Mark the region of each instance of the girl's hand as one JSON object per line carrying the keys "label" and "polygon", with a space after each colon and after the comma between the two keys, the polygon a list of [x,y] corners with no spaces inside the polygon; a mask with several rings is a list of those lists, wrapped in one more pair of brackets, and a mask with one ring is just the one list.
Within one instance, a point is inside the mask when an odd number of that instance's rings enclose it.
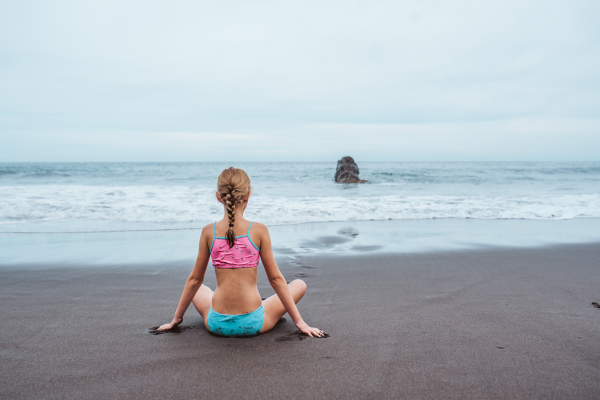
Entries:
{"label": "girl's hand", "polygon": [[177,326],[182,323],[183,319],[182,317],[176,318],[178,317],[174,317],[173,321],[171,323],[160,326],[157,330],[158,331],[164,330],[168,330],[173,328]]}
{"label": "girl's hand", "polygon": [[324,336],[324,332],[317,328],[314,328],[309,326],[302,320],[298,321],[300,322],[295,323],[295,324],[300,331],[310,336],[311,337],[322,337]]}

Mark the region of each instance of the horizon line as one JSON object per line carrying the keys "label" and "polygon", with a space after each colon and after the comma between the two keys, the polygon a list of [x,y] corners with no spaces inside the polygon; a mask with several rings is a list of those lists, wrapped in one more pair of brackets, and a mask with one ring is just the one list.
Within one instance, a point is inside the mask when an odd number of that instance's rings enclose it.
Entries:
{"label": "horizon line", "polygon": [[[322,163],[333,162],[328,160],[316,161],[304,161],[300,160],[284,161],[279,160],[269,161],[251,161],[247,160],[227,161],[4,161],[0,160],[0,164],[51,163],[71,163],[75,164],[110,163],[136,163],[140,164],[147,163],[221,163],[305,163]],[[387,162],[408,163],[551,163],[574,162],[589,163],[600,162],[600,160],[512,160],[498,160],[484,161],[480,160],[476,161],[472,160],[467,161],[447,160],[421,160],[417,161],[379,160],[375,161],[371,160],[362,160],[361,163],[383,163]],[[335,162],[340,161],[335,159]]]}

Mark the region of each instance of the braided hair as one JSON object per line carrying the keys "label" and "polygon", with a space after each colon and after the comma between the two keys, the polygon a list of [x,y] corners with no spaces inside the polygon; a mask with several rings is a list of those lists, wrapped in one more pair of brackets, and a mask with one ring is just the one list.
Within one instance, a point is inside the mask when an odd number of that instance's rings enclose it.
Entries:
{"label": "braided hair", "polygon": [[235,239],[233,229],[235,222],[235,209],[237,204],[241,203],[246,195],[251,192],[250,179],[244,170],[231,167],[224,170],[218,177],[217,190],[227,212],[229,226],[226,235],[227,242],[230,248],[233,247]]}

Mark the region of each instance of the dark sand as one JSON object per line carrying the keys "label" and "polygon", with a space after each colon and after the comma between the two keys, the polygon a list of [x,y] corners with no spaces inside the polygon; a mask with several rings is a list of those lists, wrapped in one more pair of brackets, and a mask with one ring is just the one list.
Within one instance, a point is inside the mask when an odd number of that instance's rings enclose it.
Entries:
{"label": "dark sand", "polygon": [[[191,265],[21,270],[0,269],[0,307],[3,325],[0,329],[0,397],[4,399],[125,398],[427,398],[569,398],[600,398],[600,310],[590,303],[600,301],[600,243],[529,249],[499,249],[423,254],[307,257],[294,264],[280,265],[286,278],[303,277],[310,289],[298,307],[308,323],[322,328],[331,335],[329,339],[300,339],[290,318],[265,335],[247,339],[218,338],[207,333],[193,306],[188,310],[183,325],[195,327],[178,334],[149,335],[148,328],[170,321]],[[260,290],[264,296],[272,293],[261,273]],[[214,288],[214,273],[208,270],[206,283]]]}

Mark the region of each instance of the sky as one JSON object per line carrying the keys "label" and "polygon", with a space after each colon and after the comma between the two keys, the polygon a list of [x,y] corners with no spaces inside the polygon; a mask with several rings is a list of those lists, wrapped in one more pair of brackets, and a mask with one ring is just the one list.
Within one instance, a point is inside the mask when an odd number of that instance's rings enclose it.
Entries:
{"label": "sky", "polygon": [[600,161],[600,4],[597,0],[439,1],[207,1],[16,1],[0,0],[0,162],[75,161],[331,161],[346,155],[364,161]]}

